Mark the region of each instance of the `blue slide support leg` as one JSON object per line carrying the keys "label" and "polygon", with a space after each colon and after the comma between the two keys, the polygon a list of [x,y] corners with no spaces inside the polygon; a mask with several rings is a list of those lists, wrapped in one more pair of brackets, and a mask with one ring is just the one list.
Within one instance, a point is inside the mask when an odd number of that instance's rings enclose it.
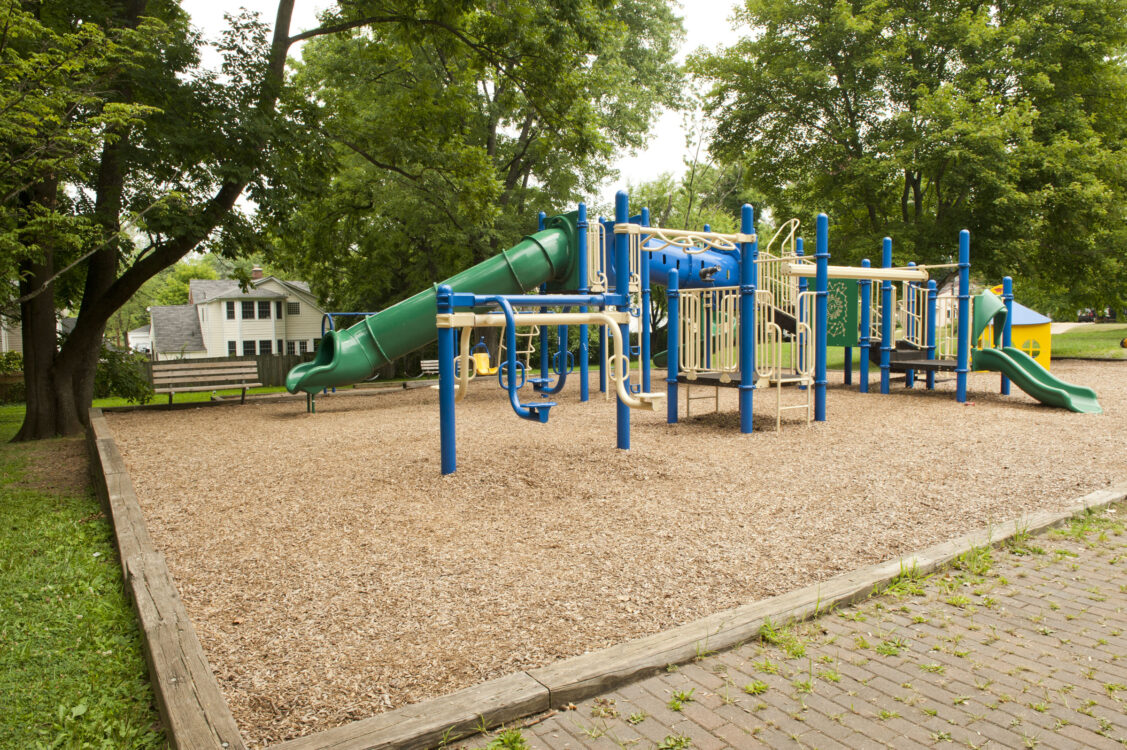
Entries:
{"label": "blue slide support leg", "polygon": [[[865,279],[859,280],[861,314],[859,346],[860,350],[860,374],[859,393],[869,393],[869,381],[871,334],[871,293],[872,281]],[[867,268],[871,267],[870,259],[862,259],[862,267]]]}

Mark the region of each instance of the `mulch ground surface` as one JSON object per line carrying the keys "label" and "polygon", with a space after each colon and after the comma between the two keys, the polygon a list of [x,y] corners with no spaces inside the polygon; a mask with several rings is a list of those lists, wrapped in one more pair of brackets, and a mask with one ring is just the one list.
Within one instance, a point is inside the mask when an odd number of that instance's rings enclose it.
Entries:
{"label": "mulch ground surface", "polygon": [[107,415],[159,548],[164,552],[204,648],[246,738],[255,747],[314,732],[511,673],[648,634],[925,547],[1032,510],[1056,510],[1127,475],[1127,364],[1057,362],[1052,371],[1065,380],[1097,388],[1105,414],[1083,415],[1041,406],[1015,388],[1013,397],[998,396],[998,375],[971,375],[971,406],[955,403],[951,381],[931,393],[894,384],[890,397],[830,387],[826,422],[806,427],[797,410],[786,414],[781,433],[774,433],[773,395],[756,398],[756,434],[739,435],[735,389],[721,389],[720,411],[666,425],[664,412],[633,412],[631,451],[615,450],[615,407],[593,388],[592,402],[581,405],[572,380],[546,426],[516,419],[495,380],[474,382],[458,410],[458,473],[440,476],[437,392],[425,388],[388,395],[322,397],[313,416],[300,401],[166,412],[149,411]]}

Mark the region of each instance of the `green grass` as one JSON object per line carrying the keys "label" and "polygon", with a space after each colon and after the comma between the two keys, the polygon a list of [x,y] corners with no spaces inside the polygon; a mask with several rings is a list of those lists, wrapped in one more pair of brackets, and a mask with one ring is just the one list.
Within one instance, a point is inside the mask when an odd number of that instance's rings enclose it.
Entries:
{"label": "green grass", "polygon": [[1127,325],[1119,323],[1109,323],[1079,326],[1061,334],[1052,335],[1052,358],[1078,357],[1108,359],[1127,359],[1127,349],[1121,347],[1120,342],[1127,337]]}
{"label": "green grass", "polygon": [[[164,743],[143,657],[136,619],[123,590],[121,569],[112,541],[112,530],[91,490],[66,495],[27,488],[18,483],[32,472],[32,457],[46,445],[0,445],[0,748],[160,748]],[[21,422],[23,407],[0,407],[0,440],[9,441]]]}

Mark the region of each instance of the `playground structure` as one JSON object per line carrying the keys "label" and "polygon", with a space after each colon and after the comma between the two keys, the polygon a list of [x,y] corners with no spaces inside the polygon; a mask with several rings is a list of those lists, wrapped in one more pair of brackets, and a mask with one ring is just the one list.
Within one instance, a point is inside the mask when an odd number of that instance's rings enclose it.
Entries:
{"label": "playground structure", "polygon": [[[852,347],[860,347],[860,391],[868,393],[870,363],[880,367],[880,393],[889,394],[892,373],[903,373],[906,387],[914,388],[917,373],[923,374],[926,389],[935,389],[936,372],[955,372],[957,401],[967,401],[967,376],[971,368],[1002,373],[1001,392],[1008,395],[1011,381],[1041,402],[1079,412],[1100,412],[1094,391],[1062,382],[1011,343],[1012,280],[1005,278],[1002,299],[988,291],[970,298],[969,232],[960,232],[958,264],[958,293],[940,296],[928,266],[893,267],[891,239],[884,238],[881,268],[829,266],[828,217],[817,215],[814,262],[806,255],[796,220],[785,221],[761,252],[751,206],[743,206],[740,232],[730,234],[649,226],[648,210],[631,218],[626,193],[616,195],[615,220],[588,222],[584,204],[575,213],[540,219],[540,230],[506,251],[345,330],[328,332],[314,360],[295,367],[287,378],[287,389],[312,395],[324,388],[357,382],[391,360],[438,339],[442,473],[456,471],[455,408],[475,375],[496,375],[518,417],[546,424],[555,400],[522,401],[520,394],[526,384],[543,397],[560,393],[578,360],[580,401],[589,400],[588,327],[599,328],[600,391],[616,393],[617,448],[630,448],[630,409],[654,410],[664,397],[669,424],[677,422],[679,388],[685,385],[687,402],[693,387],[738,387],[740,432],[751,433],[754,390],[774,388],[777,430],[785,409],[805,409],[807,421],[826,421],[826,352],[829,345],[845,347],[845,384],[852,384]],[[651,294],[653,284],[667,287],[668,311],[665,394],[652,391]],[[470,351],[473,328],[502,327],[503,341],[496,365],[481,341]],[[531,345],[517,349],[519,336],[539,338],[540,375],[529,377]],[[781,393],[789,385],[804,393],[805,404],[783,407]],[[577,358],[568,347],[568,326],[580,327]],[[638,357],[640,384],[631,383],[630,358]],[[874,305],[872,283],[879,282],[880,305]],[[553,325],[557,344],[554,357],[550,351]]]}

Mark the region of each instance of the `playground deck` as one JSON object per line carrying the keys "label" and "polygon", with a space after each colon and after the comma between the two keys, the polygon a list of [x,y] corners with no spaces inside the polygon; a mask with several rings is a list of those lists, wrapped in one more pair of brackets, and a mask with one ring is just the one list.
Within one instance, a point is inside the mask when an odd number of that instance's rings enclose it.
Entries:
{"label": "playground deck", "polygon": [[1107,413],[1087,416],[1039,406],[1025,395],[996,396],[998,375],[971,376],[971,405],[956,405],[947,382],[935,393],[895,391],[887,397],[830,387],[827,422],[807,428],[793,416],[774,434],[773,398],[759,399],[755,436],[734,434],[736,391],[722,390],[719,414],[704,414],[669,427],[662,413],[635,413],[632,451],[614,450],[614,401],[579,402],[572,382],[547,426],[515,419],[495,380],[475,383],[459,408],[459,473],[438,475],[437,393],[426,388],[393,395],[323,398],[312,416],[297,402],[108,415],[158,547],[166,554],[183,600],[246,739],[258,746],[324,729],[516,671],[659,631],[741,603],[774,595],[1037,509],[1057,509],[1080,494],[1123,479],[1122,443],[1127,435],[1127,369],[1118,364],[1060,363],[1053,367],[1063,378],[1098,388]]}

